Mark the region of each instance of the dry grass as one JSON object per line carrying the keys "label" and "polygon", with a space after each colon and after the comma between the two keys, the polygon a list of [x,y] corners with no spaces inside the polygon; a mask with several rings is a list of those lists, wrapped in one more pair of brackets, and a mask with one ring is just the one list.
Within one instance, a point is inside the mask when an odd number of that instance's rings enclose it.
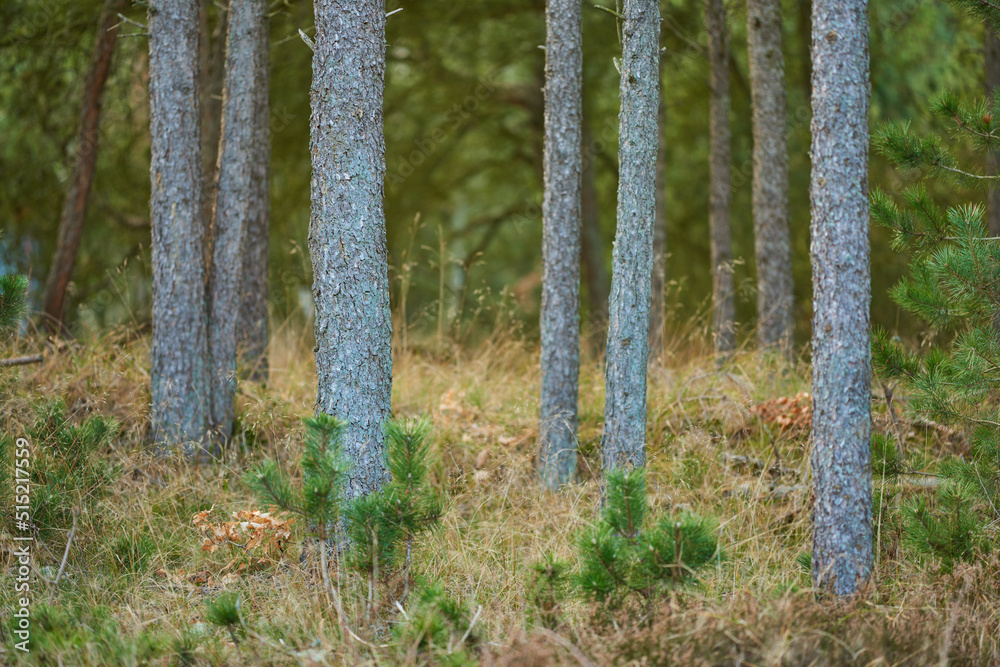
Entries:
{"label": "dry grass", "polygon": [[[429,414],[434,422],[435,483],[448,498],[441,529],[422,539],[415,551],[415,570],[478,613],[471,656],[487,664],[1000,664],[1000,563],[995,559],[945,575],[903,557],[891,535],[882,536],[876,583],[863,597],[848,604],[818,603],[797,557],[810,551],[807,432],[764,426],[749,411],[758,402],[809,390],[808,368],[741,351],[721,366],[703,351],[675,347],[650,371],[648,448],[651,503],[660,510],[686,508],[717,518],[725,557],[692,588],[677,592],[638,621],[635,614],[606,619],[579,601],[566,604],[563,626],[554,632],[531,627],[530,566],[548,553],[572,561],[575,533],[596,515],[598,451],[603,407],[603,374],[599,360],[585,359],[580,388],[580,482],[555,494],[542,493],[533,481],[538,385],[537,350],[516,337],[500,335],[441,359],[426,351],[397,352],[392,405],[397,415]],[[270,386],[244,385],[239,396],[240,434],[226,461],[199,467],[176,461],[154,461],[143,451],[148,399],[148,338],[122,331],[49,355],[46,363],[2,373],[4,431],[19,436],[33,420],[35,406],[62,396],[76,421],[94,412],[115,417],[124,427],[109,456],[123,465],[123,475],[97,511],[84,516],[67,565],[70,576],[54,587],[36,579],[31,589],[36,650],[27,656],[14,653],[7,633],[0,662],[89,665],[118,664],[383,664],[461,661],[458,653],[418,651],[416,642],[389,631],[397,610],[383,606],[372,623],[353,628],[372,646],[344,637],[335,614],[294,552],[276,568],[248,576],[221,576],[230,555],[204,553],[191,516],[212,506],[226,512],[254,507],[239,477],[252,462],[268,456],[294,463],[300,451],[300,418],[312,411],[316,385],[309,338],[287,326],[274,335]],[[235,646],[227,634],[204,624],[205,602],[226,588],[240,592],[248,634]],[[108,569],[110,539],[122,534],[149,535],[155,546],[146,565],[132,577]],[[0,599],[8,608],[14,603],[7,536],[0,540],[0,554],[6,561]],[[64,540],[35,553],[41,573],[59,565]],[[355,588],[347,587],[348,616],[360,617]],[[191,583],[189,576],[208,571],[206,583]],[[21,341],[19,352],[31,351],[31,341]]]}

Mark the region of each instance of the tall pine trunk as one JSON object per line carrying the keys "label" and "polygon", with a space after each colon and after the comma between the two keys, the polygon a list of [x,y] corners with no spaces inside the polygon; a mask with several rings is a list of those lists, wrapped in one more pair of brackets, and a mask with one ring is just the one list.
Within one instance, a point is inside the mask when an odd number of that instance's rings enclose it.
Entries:
{"label": "tall pine trunk", "polygon": [[869,69],[867,0],[814,0],[812,32],[813,61],[811,214],[812,266],[814,280],[812,462],[814,496],[812,574],[815,586],[838,595],[851,595],[870,578],[873,560],[870,440],[871,428],[870,394],[871,384],[868,152]]}
{"label": "tall pine trunk", "polygon": [[211,355],[211,431],[224,441],[232,436],[237,360],[237,327],[239,320],[246,234],[253,212],[251,208],[254,179],[259,176],[259,169],[254,163],[260,152],[255,146],[263,139],[258,136],[259,90],[266,78],[266,42],[261,36],[266,33],[267,0],[232,0],[229,9],[222,111],[222,120],[212,230],[213,234],[212,261],[209,276],[209,343]]}
{"label": "tall pine trunk", "polygon": [[153,329],[151,351],[151,417],[154,441],[163,449],[181,443],[203,442],[209,414],[205,246],[205,226],[202,215],[202,168],[199,129],[198,45],[199,35],[198,2],[194,0],[158,0],[149,12],[150,46],[151,202],[153,283]]}
{"label": "tall pine trunk", "polygon": [[240,359],[247,378],[256,381],[267,381],[269,374],[267,350],[269,338],[268,317],[269,285],[268,281],[270,182],[270,116],[269,93],[269,26],[265,15],[263,27],[258,36],[260,43],[258,50],[261,57],[258,63],[257,84],[254,88],[254,140],[251,161],[253,171],[248,196],[248,218],[244,241],[242,275],[237,334]]}
{"label": "tall pine trunk", "polygon": [[[984,32],[985,85],[987,97],[993,98],[1000,89],[1000,40],[991,21],[984,21]],[[1000,236],[1000,188],[990,188],[987,194],[987,206],[988,228],[992,236]],[[994,151],[990,151],[987,158],[989,174],[1000,175],[1000,155]]]}
{"label": "tall pine trunk", "polygon": [[540,320],[541,336],[541,379],[539,434],[540,443],[539,472],[544,485],[552,491],[573,479],[576,469],[576,451],[579,366],[579,314],[581,203],[581,142],[582,12],[579,0],[548,0],[546,7],[547,32],[546,53],[543,236],[543,284]]}
{"label": "tall pine trunk", "polygon": [[[665,314],[665,291],[667,260],[667,212],[666,191],[667,151],[665,130],[666,116],[665,100],[660,95],[657,114],[658,118],[658,148],[656,166],[655,197],[656,197],[653,239],[653,258],[651,282],[651,300],[649,330],[651,357],[659,359],[663,351]],[[665,58],[661,53],[658,77],[661,85],[663,76]]]}
{"label": "tall pine trunk", "polygon": [[735,348],[735,305],[731,229],[731,143],[728,33],[725,8],[722,0],[706,0],[705,6],[710,68],[710,189],[709,218],[711,241],[711,261],[713,284],[712,330],[714,349],[717,354],[727,353]]}
{"label": "tall pine trunk", "polygon": [[314,274],[313,289],[316,311],[316,365],[319,385],[316,410],[345,420],[344,450],[353,463],[346,495],[351,498],[377,491],[387,479],[383,427],[390,414],[392,370],[388,271],[383,193],[385,158],[383,123],[383,97],[385,66],[385,13],[383,0],[316,0],[315,5],[316,32],[311,97],[312,214],[308,239]]}
{"label": "tall pine trunk", "polygon": [[748,47],[751,83],[753,140],[753,214],[755,226],[755,249],[758,291],[758,338],[761,348],[782,348],[787,355],[791,352],[793,329],[793,298],[789,223],[786,100],[780,0],[748,0],[747,19]]}
{"label": "tall pine trunk", "polygon": [[645,466],[646,384],[649,343],[648,335],[655,207],[655,175],[658,144],[659,58],[659,0],[624,0],[623,53],[621,65],[621,90],[618,203],[616,238],[613,255],[606,370],[606,399],[602,445],[602,469],[605,476],[615,467]]}
{"label": "tall pine trunk", "polygon": [[127,0],[107,0],[98,28],[97,39],[92,54],[84,88],[78,127],[73,167],[61,216],[55,251],[46,282],[43,300],[44,323],[47,328],[54,331],[62,327],[65,308],[65,296],[75,265],[97,160],[100,131],[100,121],[104,89],[110,71],[120,20],[117,15],[127,7]]}

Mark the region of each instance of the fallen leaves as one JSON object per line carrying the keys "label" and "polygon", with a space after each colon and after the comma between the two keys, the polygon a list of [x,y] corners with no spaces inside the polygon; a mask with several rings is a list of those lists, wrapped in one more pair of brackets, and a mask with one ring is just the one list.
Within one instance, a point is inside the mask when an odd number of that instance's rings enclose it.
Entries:
{"label": "fallen leaves", "polygon": [[802,430],[807,431],[811,428],[812,406],[811,395],[807,392],[801,392],[793,396],[785,396],[771,399],[750,408],[751,414],[758,416],[763,422],[779,426],[784,430]]}
{"label": "fallen leaves", "polygon": [[202,550],[214,554],[222,545],[230,548],[237,555],[221,570],[222,574],[232,569],[237,574],[275,564],[283,555],[291,536],[290,526],[294,519],[275,516],[257,509],[232,512],[233,520],[214,523],[209,519],[212,509],[194,514],[193,524],[204,536]]}

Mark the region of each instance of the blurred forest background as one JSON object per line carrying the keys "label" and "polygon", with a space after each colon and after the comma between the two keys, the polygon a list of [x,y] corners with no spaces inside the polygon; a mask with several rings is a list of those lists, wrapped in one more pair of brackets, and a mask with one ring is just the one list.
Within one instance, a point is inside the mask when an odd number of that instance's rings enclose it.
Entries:
{"label": "blurred forest background", "polygon": [[[387,151],[386,210],[394,313],[404,295],[410,332],[434,333],[441,324],[460,341],[493,328],[497,312],[518,319],[530,339],[536,337],[541,275],[542,130],[545,21],[543,0],[388,0],[386,10],[406,9],[388,18],[385,123]],[[99,0],[5,0],[0,6],[0,70],[8,73],[0,90],[0,273],[20,272],[30,275],[35,308],[51,261],[66,184],[72,168],[82,87],[103,3]],[[67,321],[81,331],[150,320],[148,44],[137,26],[123,25],[105,95],[96,177],[67,309]],[[707,312],[711,295],[708,216],[709,68],[701,3],[667,0],[662,3],[663,79],[669,322],[695,322]],[[297,32],[313,33],[312,2],[281,0],[271,3],[271,99],[272,163],[270,274],[272,319],[309,318],[311,272],[306,244],[310,209],[309,94],[312,54]],[[871,124],[913,118],[919,134],[928,98],[946,88],[971,97],[983,92],[983,25],[944,4],[917,0],[871,0]],[[584,242],[582,322],[600,322],[606,302],[615,225],[619,76],[612,58],[620,53],[614,18],[586,6],[584,13],[584,97],[585,137],[584,214],[596,216],[601,236]],[[809,242],[809,0],[783,1],[789,129],[791,226],[796,303],[796,343],[807,343],[811,313]],[[733,231],[738,321],[743,337],[751,333],[756,310],[751,207],[751,132],[744,2],[727,2],[731,40],[733,159]],[[890,250],[887,230],[872,227],[872,322],[908,338],[917,328],[888,297],[887,290],[903,274],[907,258]],[[221,91],[225,34],[216,4],[206,3],[202,43],[206,88]],[[899,175],[882,156],[871,154],[871,182],[899,192]],[[927,184],[941,204],[958,203],[954,189]],[[221,96],[206,95],[202,118],[218,117]],[[219,136],[205,126],[207,159],[214,161]],[[146,8],[136,5],[126,15],[144,23]]]}

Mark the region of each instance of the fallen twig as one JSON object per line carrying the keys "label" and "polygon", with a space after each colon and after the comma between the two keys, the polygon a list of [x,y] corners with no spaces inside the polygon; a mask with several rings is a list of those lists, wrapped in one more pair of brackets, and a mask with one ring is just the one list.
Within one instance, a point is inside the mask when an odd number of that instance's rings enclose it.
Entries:
{"label": "fallen twig", "polygon": [[40,363],[44,361],[44,355],[40,354],[30,355],[26,356],[9,358],[0,360],[0,367],[7,367]]}

